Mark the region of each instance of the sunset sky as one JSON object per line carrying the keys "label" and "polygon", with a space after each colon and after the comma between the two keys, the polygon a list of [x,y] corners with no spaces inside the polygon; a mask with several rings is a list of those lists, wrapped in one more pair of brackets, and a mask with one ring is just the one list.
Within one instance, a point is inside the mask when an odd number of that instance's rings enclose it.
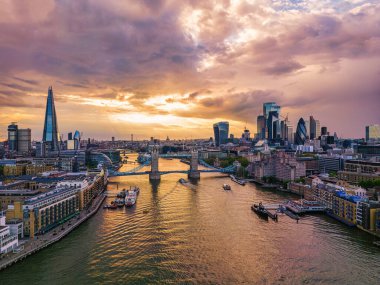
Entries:
{"label": "sunset sky", "polygon": [[235,136],[240,136],[246,124],[253,134],[256,130],[256,118],[262,111],[262,102],[274,101],[281,105],[284,117],[288,112],[290,121],[295,125],[299,118],[312,115],[331,131],[345,137],[364,137],[364,125],[380,122],[380,1],[341,0],[237,1],[175,0],[171,1],[151,0],[140,1],[100,0],[82,1],[56,0],[0,0],[0,141],[5,139],[7,125],[14,120],[21,127],[31,127],[33,139],[41,139],[48,86],[52,84],[55,97],[59,131],[67,136],[67,132],[78,129],[84,133],[84,137],[129,139],[132,132],[138,140],[152,136],[162,138],[195,138],[212,136],[212,123],[227,119]]}

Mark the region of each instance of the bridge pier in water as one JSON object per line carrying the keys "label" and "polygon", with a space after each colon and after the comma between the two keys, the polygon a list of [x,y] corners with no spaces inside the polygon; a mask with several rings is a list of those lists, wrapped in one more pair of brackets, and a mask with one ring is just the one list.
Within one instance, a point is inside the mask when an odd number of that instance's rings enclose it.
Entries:
{"label": "bridge pier in water", "polygon": [[160,176],[159,169],[158,164],[159,166],[159,153],[157,149],[155,147],[152,151],[151,158],[151,171],[149,174],[149,180],[153,181],[157,181],[160,180]]}
{"label": "bridge pier in water", "polygon": [[198,169],[198,151],[194,150],[191,151],[190,166],[190,170],[188,174],[188,178],[191,179],[200,179],[200,172]]}

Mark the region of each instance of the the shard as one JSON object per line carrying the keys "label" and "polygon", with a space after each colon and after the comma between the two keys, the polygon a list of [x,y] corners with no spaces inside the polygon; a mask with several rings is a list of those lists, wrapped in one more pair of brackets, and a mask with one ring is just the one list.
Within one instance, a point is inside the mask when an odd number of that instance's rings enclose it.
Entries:
{"label": "the shard", "polygon": [[46,108],[44,127],[43,136],[43,142],[47,145],[47,149],[50,151],[59,151],[60,147],[59,143],[60,141],[59,135],[58,128],[56,113],[54,101],[52,86],[50,86],[48,90],[48,94]]}

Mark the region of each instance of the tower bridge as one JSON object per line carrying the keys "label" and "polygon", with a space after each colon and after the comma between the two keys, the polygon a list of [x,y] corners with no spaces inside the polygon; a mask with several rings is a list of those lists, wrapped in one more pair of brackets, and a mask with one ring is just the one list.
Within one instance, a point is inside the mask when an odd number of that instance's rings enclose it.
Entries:
{"label": "tower bridge", "polygon": [[[200,173],[235,173],[236,169],[234,165],[224,168],[217,168],[208,164],[203,160],[198,158],[198,151],[194,150],[189,153],[181,154],[166,154],[160,155],[157,149],[153,149],[150,158],[137,167],[125,172],[121,172],[113,171],[109,170],[109,176],[121,176],[144,175],[149,175],[149,179],[153,181],[156,180],[160,180],[161,175],[169,174],[174,173],[181,173],[188,174],[188,177],[194,179],[200,179]],[[190,159],[190,170],[177,170],[159,171],[159,157],[164,158],[186,158]],[[151,171],[139,171],[150,164],[151,165]],[[207,169],[198,170],[199,164],[207,168]]]}

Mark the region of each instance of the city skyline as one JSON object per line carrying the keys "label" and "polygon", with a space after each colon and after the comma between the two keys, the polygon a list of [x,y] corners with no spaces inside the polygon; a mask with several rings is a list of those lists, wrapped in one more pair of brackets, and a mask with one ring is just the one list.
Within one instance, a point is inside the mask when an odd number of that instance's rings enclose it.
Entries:
{"label": "city skyline", "polygon": [[0,86],[0,141],[6,140],[6,128],[13,121],[23,127],[32,129],[32,139],[42,140],[47,85],[53,85],[59,129],[65,135],[74,128],[83,131],[86,137],[128,139],[132,133],[138,138],[160,137],[181,138],[213,137],[212,124],[221,121],[230,121],[230,132],[239,137],[245,125],[253,134],[256,130],[256,117],[261,114],[263,102],[277,102],[283,115],[289,113],[289,119],[295,128],[300,117],[307,118],[311,115],[320,120],[320,124],[344,137],[365,138],[365,126],[379,123],[377,98],[380,91],[376,80],[380,71],[379,44],[380,35],[376,26],[380,5],[373,1],[327,1],[320,3],[277,1],[256,1],[254,5],[244,1],[223,2],[215,5],[197,1],[178,3],[168,1],[142,2],[125,7],[117,2],[88,1],[80,3],[41,1],[41,5],[7,1],[0,12],[0,59],[2,63]]}

